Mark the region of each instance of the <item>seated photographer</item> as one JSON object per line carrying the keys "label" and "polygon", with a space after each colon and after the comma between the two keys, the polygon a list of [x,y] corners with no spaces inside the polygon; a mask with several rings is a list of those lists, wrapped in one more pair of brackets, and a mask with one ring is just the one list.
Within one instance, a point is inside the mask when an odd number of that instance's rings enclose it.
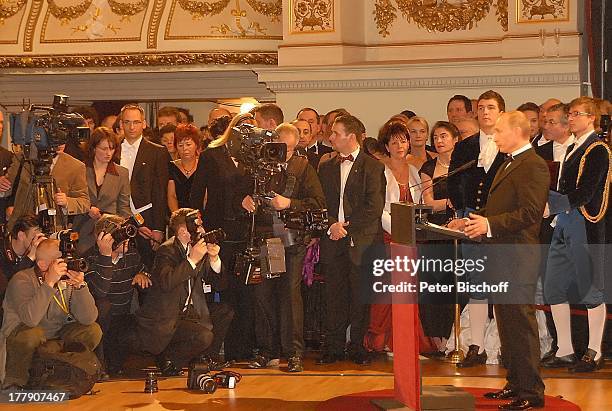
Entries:
{"label": "seated photographer", "polygon": [[[206,299],[206,293],[211,283],[210,278],[217,276],[222,272],[222,264],[218,255],[220,248],[217,244],[208,244],[201,239],[192,244],[192,233],[188,232],[186,216],[197,210],[182,208],[172,213],[169,226],[176,235],[162,244],[157,251],[153,265],[152,276],[152,285],[147,298],[136,314],[137,325],[136,329],[138,350],[147,352],[156,356],[156,363],[164,376],[180,375],[182,367],[206,354],[213,341],[213,324]],[[198,230],[202,232],[201,221],[198,221]]]}
{"label": "seated photographer", "polygon": [[[52,207],[56,206],[62,217],[73,216],[86,213],[90,210],[90,202],[86,179],[85,166],[82,162],[63,152],[65,145],[56,146],[56,152],[52,160],[50,176],[54,179],[56,192],[51,194],[55,203]],[[32,163],[25,160],[22,152],[15,157],[5,176],[0,176],[0,192],[12,192],[15,197],[15,206],[8,220],[7,226],[11,229],[19,217],[35,212],[35,196],[33,195],[35,188],[32,183],[32,176],[35,171]],[[19,175],[19,182],[15,181]]]}
{"label": "seated photographer", "polygon": [[26,387],[34,353],[41,344],[50,339],[62,339],[66,351],[94,350],[101,340],[102,332],[95,321],[98,313],[92,296],[85,282],[83,272],[69,271],[59,249],[59,240],[45,239],[38,246],[36,252],[36,265],[15,274],[9,283],[3,304],[4,310],[4,319],[0,334],[0,380],[4,388]]}
{"label": "seated photographer", "polygon": [[[256,337],[259,353],[250,364],[250,368],[263,368],[274,365],[281,353],[279,349],[288,357],[288,372],[303,372],[302,358],[304,349],[303,326],[303,306],[301,290],[303,264],[308,236],[302,242],[289,246],[285,245],[285,254],[286,272],[276,278],[266,279],[253,287],[256,301]],[[289,210],[299,212],[311,209],[325,209],[325,200],[318,176],[306,157],[294,154],[299,140],[299,132],[296,127],[288,123],[283,123],[275,129],[279,137],[279,141],[287,145],[287,162],[286,170],[287,182],[284,187],[279,187],[274,191],[281,192],[269,201],[268,210],[261,206],[258,212],[258,222],[257,231],[264,237],[271,237],[272,230],[271,211]],[[256,205],[250,194],[243,199],[242,206],[249,212],[256,212]]]}
{"label": "seated photographer", "polygon": [[125,235],[120,235],[126,230],[121,228],[125,219],[119,216],[106,214],[97,221],[94,228],[94,233],[97,239],[95,251],[87,259],[89,267],[86,279],[98,309],[98,322],[103,332],[103,338],[101,346],[97,351],[98,356],[109,373],[119,372],[120,365],[114,364],[106,364],[107,352],[113,352],[118,349],[111,338],[107,338],[111,329],[117,329],[125,325],[132,310],[132,302],[137,300],[136,287],[143,289],[150,287],[152,283],[142,262],[134,243]]}

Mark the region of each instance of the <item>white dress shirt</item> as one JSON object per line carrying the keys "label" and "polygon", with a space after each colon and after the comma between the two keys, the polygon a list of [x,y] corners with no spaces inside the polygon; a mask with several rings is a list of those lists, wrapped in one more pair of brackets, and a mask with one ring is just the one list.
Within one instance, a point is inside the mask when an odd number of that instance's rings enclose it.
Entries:
{"label": "white dress shirt", "polygon": [[586,140],[594,131],[594,129],[590,129],[590,130],[573,140],[574,146],[571,152],[564,156],[559,168],[559,172],[557,184],[557,190],[559,190],[559,185],[560,179],[562,174],[563,166],[566,160],[570,158]]}
{"label": "white dress shirt", "polygon": [[478,159],[478,167],[483,167],[487,173],[495,160],[499,150],[497,146],[494,141],[494,134],[488,136],[484,131],[480,130],[479,140],[480,148],[480,153]]}
{"label": "white dress shirt", "polygon": [[[128,143],[127,139],[124,139],[121,145],[121,156],[120,165],[128,169],[129,176],[130,182],[131,179],[136,157],[143,137],[141,136],[132,144]],[[136,214],[138,211],[135,206],[132,199],[130,194],[130,207],[133,214]]]}
{"label": "white dress shirt", "polygon": [[359,146],[356,150],[349,154],[353,156],[354,161],[343,161],[340,165],[340,193],[338,217],[338,222],[345,222],[344,210],[343,203],[344,191],[347,180],[353,165],[359,154],[360,150]]}
{"label": "white dress shirt", "polygon": [[567,147],[573,143],[574,143],[575,139],[573,135],[570,135],[568,139],[564,143],[560,143],[556,141],[553,141],[553,161],[562,163],[564,159],[567,152]]}

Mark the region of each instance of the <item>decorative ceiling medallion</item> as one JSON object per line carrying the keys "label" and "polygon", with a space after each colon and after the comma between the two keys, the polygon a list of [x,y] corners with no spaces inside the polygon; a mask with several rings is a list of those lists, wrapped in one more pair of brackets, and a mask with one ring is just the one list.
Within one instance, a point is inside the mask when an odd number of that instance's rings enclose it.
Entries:
{"label": "decorative ceiling medallion", "polygon": [[[488,15],[494,0],[395,0],[396,5],[390,0],[376,0],[374,12],[374,19],[380,34],[385,38],[390,34],[389,30],[396,19],[398,10],[408,22],[414,22],[418,27],[426,29],[431,32],[450,32],[458,30],[469,30]],[[509,0],[496,0],[496,14],[503,29],[507,31],[508,27],[507,6]]]}
{"label": "decorative ceiling medallion", "polygon": [[334,4],[333,0],[292,0],[290,4],[291,10],[291,25],[292,33],[296,34],[303,33],[309,33],[334,32]]}
{"label": "decorative ceiling medallion", "polygon": [[210,52],[204,53],[182,52],[175,52],[171,53],[138,53],[103,55],[102,54],[82,55],[31,56],[24,57],[20,56],[0,56],[0,68],[88,68],[111,67],[149,66],[179,66],[201,64],[233,64],[256,65],[278,65],[278,57],[276,52],[257,52],[253,53],[239,52]]}

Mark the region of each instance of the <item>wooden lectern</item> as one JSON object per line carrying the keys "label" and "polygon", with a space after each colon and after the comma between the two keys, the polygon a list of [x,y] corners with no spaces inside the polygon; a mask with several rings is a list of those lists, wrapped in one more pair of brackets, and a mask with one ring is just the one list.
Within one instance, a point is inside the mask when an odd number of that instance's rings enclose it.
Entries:
{"label": "wooden lectern", "polygon": [[[392,302],[394,365],[394,378],[395,400],[375,400],[371,402],[383,410],[395,410],[427,411],[431,410],[458,411],[475,410],[475,401],[471,394],[452,386],[422,386],[419,358],[419,321],[418,301],[416,292],[411,301],[394,292]],[[467,239],[462,232],[427,223],[427,214],[431,212],[431,207],[423,205],[407,203],[392,203],[391,208],[392,242],[391,247],[391,258],[401,257],[418,258],[416,240]],[[394,275],[392,283],[397,284],[408,278],[400,278]],[[412,281],[418,283],[417,276],[411,275]]]}

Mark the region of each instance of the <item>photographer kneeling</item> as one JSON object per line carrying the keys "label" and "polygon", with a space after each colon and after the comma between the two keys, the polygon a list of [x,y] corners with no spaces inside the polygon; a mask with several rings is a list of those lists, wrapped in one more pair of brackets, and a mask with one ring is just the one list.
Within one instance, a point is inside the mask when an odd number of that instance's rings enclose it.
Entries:
{"label": "photographer kneeling", "polygon": [[152,284],[134,242],[128,233],[130,229],[135,233],[137,229],[133,226],[125,225],[126,219],[117,215],[106,214],[96,221],[94,228],[94,234],[96,238],[96,247],[91,252],[87,259],[89,267],[86,280],[94,297],[99,314],[97,321],[103,332],[103,341],[97,351],[98,356],[109,374],[115,374],[121,371],[121,364],[110,362],[116,357],[112,355],[119,350],[123,342],[112,338],[125,327],[129,327],[132,320],[130,316],[133,301],[138,299],[136,286],[146,290]]}
{"label": "photographer kneeling", "polygon": [[[303,364],[302,360],[304,347],[303,330],[303,306],[301,290],[303,263],[306,250],[305,241],[285,247],[285,256],[286,272],[275,278],[264,278],[262,282],[253,287],[256,301],[256,338],[259,352],[249,366],[253,368],[264,368],[272,365],[271,360],[280,358],[279,348],[288,358],[288,372],[303,372]],[[275,128],[279,137],[279,141],[287,145],[286,187],[277,189],[283,195],[277,194],[269,202],[269,206],[276,211],[288,210],[298,212],[325,208],[325,199],[318,176],[306,157],[294,154],[299,138],[299,131],[292,124],[284,123]],[[269,213],[260,208],[257,221],[263,220],[262,224],[256,225],[259,235],[273,232]],[[255,212],[256,206],[251,196],[246,196],[241,204],[248,212]]]}
{"label": "photographer kneeling", "polygon": [[[206,299],[206,294],[210,288],[211,278],[219,276],[222,271],[222,264],[218,255],[220,248],[217,244],[206,243],[201,239],[192,244],[192,236],[187,227],[187,215],[197,211],[192,209],[182,208],[172,213],[169,225],[175,235],[160,246],[157,250],[152,272],[152,286],[144,303],[136,315],[138,348],[156,356],[156,363],[164,376],[180,375],[182,367],[206,354],[213,341],[213,323]],[[198,231],[203,232],[201,221],[197,221]]]}
{"label": "photographer kneeling", "polygon": [[3,387],[24,387],[27,383],[34,353],[40,345],[51,339],[62,339],[65,347],[78,347],[93,351],[100,342],[102,335],[101,329],[95,321],[98,313],[94,300],[85,282],[83,273],[66,269],[67,265],[62,259],[58,240],[44,239],[38,246],[36,252],[36,265],[15,274],[9,283],[4,302],[4,319],[0,334],[0,377]]}

